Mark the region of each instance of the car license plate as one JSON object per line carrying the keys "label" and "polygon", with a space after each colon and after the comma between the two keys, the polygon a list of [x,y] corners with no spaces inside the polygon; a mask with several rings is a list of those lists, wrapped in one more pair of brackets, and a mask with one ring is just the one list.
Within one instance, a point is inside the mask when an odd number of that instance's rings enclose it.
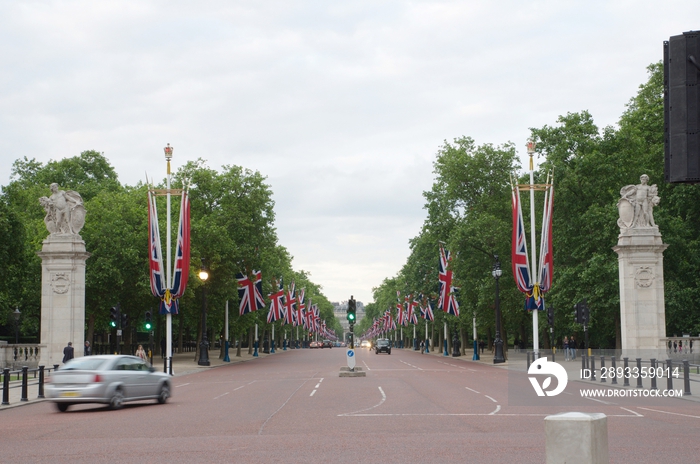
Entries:
{"label": "car license plate", "polygon": [[71,391],[67,391],[65,392],[61,392],[59,396],[62,398],[73,398],[81,396],[79,392]]}

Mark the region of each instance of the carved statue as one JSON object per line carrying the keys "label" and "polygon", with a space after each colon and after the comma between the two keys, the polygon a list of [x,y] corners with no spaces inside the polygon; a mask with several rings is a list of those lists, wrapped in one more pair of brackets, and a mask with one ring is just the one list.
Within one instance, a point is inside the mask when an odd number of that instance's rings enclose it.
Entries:
{"label": "carved statue", "polygon": [[47,213],[44,219],[47,229],[51,235],[56,234],[78,234],[84,225],[85,219],[85,210],[81,196],[76,191],[67,191],[59,190],[58,184],[53,183],[49,186],[53,194],[49,197],[42,197],[38,200]]}
{"label": "carved statue", "polygon": [[658,188],[656,184],[648,186],[649,177],[645,174],[640,176],[640,184],[624,186],[620,191],[621,197],[617,204],[620,217],[617,222],[620,229],[635,228],[647,228],[656,226],[653,216],[653,207],[660,203],[660,198],[658,195]]}

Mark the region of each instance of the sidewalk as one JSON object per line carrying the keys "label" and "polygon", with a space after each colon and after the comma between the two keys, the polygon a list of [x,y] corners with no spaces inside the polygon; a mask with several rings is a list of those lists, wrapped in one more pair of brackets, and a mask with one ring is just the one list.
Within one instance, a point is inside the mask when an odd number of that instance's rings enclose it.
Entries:
{"label": "sidewalk", "polygon": [[[248,348],[241,349],[241,357],[236,357],[236,348],[229,349],[229,354],[230,362],[225,362],[219,358],[220,349],[210,349],[209,354],[210,366],[199,366],[195,357],[195,352],[177,353],[173,356],[173,376],[179,376],[193,373],[226,365],[249,361],[271,355],[269,354],[264,354],[260,349],[258,358],[252,356],[252,354],[248,354]],[[45,398],[38,398],[38,373],[36,379],[33,378],[33,373],[29,373],[27,389],[27,401],[21,401],[21,381],[10,381],[9,398],[9,405],[0,405],[0,411],[7,409],[38,402],[45,401]],[[158,371],[162,372],[164,367],[164,360],[159,356],[153,357],[153,367]],[[0,401],[2,398],[2,375],[0,375]]]}
{"label": "sidewalk", "polygon": [[[444,358],[445,362],[473,362],[513,371],[519,371],[525,373],[527,369],[527,351],[517,352],[510,349],[506,354],[507,363],[493,364],[493,352],[488,350],[481,354],[479,360],[472,360],[474,350],[467,350],[465,356],[455,357],[451,356],[444,356],[444,350],[436,349],[427,354]],[[557,352],[554,360],[565,368],[570,382],[574,381],[592,387],[627,389],[637,389],[637,379],[629,378],[629,386],[624,386],[623,381],[619,379],[617,384],[612,384],[611,379],[604,382],[600,382],[600,357],[595,358],[596,380],[580,380],[582,365],[580,355],[571,361],[565,361],[563,352]],[[691,385],[690,383],[691,396],[676,397],[676,398],[700,403],[700,375],[696,374],[693,367],[690,372]],[[684,380],[681,368],[680,378],[673,378],[673,389],[684,389]],[[657,379],[657,389],[667,389],[667,378]],[[642,381],[643,389],[651,389],[651,379],[647,378]],[[606,357],[606,368],[610,368],[610,358]],[[622,360],[617,360],[616,368],[622,367]],[[551,353],[543,354],[542,357],[547,357],[551,361]],[[413,351],[411,347],[403,350]],[[630,368],[637,365],[629,363]]]}

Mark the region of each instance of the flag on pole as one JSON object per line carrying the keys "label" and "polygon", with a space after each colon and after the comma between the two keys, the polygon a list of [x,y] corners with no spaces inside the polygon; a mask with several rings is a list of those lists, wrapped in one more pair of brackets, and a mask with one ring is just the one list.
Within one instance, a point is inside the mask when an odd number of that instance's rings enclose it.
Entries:
{"label": "flag on pole", "polygon": [[262,294],[262,278],[261,271],[252,270],[253,280],[251,280],[248,276],[241,273],[237,273],[238,288],[238,292],[240,303],[239,310],[239,314],[242,315],[264,308],[265,304]]}
{"label": "flag on pole", "polygon": [[517,180],[512,190],[512,218],[513,222],[512,243],[512,269],[518,290],[523,293],[528,293],[532,291],[532,286],[527,248],[526,237],[520,201],[519,190]]}
{"label": "flag on pole", "polygon": [[281,279],[278,287],[278,291],[267,296],[270,301],[270,307],[267,318],[267,322],[271,323],[277,320],[283,320],[285,315],[284,310],[284,289],[282,285]]}
{"label": "flag on pole", "polygon": [[439,295],[438,308],[449,314],[459,317],[459,307],[455,295],[456,288],[452,285],[453,281],[453,272],[448,268],[451,261],[450,253],[440,244],[439,277]]}

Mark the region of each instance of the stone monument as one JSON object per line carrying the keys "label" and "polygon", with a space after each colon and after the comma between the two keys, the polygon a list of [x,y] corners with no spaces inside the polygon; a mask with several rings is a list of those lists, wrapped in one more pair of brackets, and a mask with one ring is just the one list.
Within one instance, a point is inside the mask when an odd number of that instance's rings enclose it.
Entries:
{"label": "stone monument", "polygon": [[79,234],[85,222],[85,209],[80,195],[74,191],[62,191],[55,183],[50,186],[52,194],[48,197],[42,197],[38,200],[47,213],[44,219],[49,235],[43,242],[42,251],[38,253],[42,260],[41,331],[41,342],[40,364],[47,366],[61,364],[63,357],[63,349],[70,341],[74,345],[74,357],[83,356],[85,323],[85,262],[90,255],[86,251],[84,242]]}
{"label": "stone monument", "polygon": [[669,246],[662,242],[661,235],[653,217],[653,208],[660,203],[657,185],[648,185],[649,177],[643,174],[638,185],[627,185],[620,190],[621,197],[617,204],[619,215],[617,223],[620,229],[617,246],[612,249],[618,254],[619,272],[622,350],[629,352],[641,350],[651,350],[655,352],[664,347],[662,339],[666,337],[663,265],[663,251]]}

